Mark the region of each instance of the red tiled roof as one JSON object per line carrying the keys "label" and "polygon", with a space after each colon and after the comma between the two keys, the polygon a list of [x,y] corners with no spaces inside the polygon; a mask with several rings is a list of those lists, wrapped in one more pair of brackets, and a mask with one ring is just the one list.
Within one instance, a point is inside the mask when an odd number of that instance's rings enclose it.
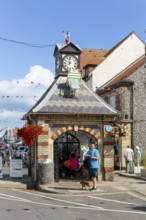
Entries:
{"label": "red tiled roof", "polygon": [[105,57],[109,50],[105,50],[99,49],[101,50],[95,49],[82,49],[82,52],[80,58],[80,68],[82,71],[83,76],[85,72],[85,70],[83,69],[86,65],[90,64],[93,65],[97,65],[102,62],[105,58]]}

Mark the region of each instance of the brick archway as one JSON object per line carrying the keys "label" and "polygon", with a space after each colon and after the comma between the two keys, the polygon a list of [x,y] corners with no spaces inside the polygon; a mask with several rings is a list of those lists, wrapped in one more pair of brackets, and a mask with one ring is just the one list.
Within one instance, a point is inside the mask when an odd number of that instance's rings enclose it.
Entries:
{"label": "brick archway", "polygon": [[[51,137],[52,142],[56,143],[55,142],[55,140],[64,133],[66,133],[70,131],[80,132],[80,131],[88,133],[90,136],[96,140],[99,140],[100,138],[100,134],[98,130],[98,132],[93,129],[86,126],[87,127],[83,126],[74,125],[72,126],[65,126],[58,129]],[[54,178],[56,182],[58,182],[60,178],[59,163],[59,153],[58,146],[57,144],[54,144]],[[80,144],[78,147],[80,148]]]}
{"label": "brick archway", "polygon": [[88,127],[75,125],[73,126],[69,126],[63,127],[59,129],[58,130],[58,131],[54,133],[51,137],[51,138],[53,141],[57,138],[62,134],[69,131],[83,131],[88,133],[92,136],[97,140],[101,138],[100,137],[99,133],[95,131],[95,130]]}

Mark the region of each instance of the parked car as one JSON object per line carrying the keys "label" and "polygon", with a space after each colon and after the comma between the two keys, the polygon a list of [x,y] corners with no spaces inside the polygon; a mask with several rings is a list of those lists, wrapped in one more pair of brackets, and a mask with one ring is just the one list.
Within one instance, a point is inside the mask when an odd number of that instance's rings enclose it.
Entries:
{"label": "parked car", "polygon": [[20,152],[25,150],[26,146],[19,146],[18,145],[17,150],[21,151]]}
{"label": "parked car", "polygon": [[16,151],[14,150],[13,154],[13,158],[19,159],[18,158],[23,160],[24,156],[26,156],[27,155],[28,157],[28,147],[24,146],[19,146]]}
{"label": "parked car", "polygon": [[28,164],[28,152],[29,148],[28,147],[24,147],[26,148],[22,151],[21,152],[21,156],[23,163],[23,165],[27,166]]}
{"label": "parked car", "polygon": [[28,154],[28,152],[29,148],[27,147],[25,147],[24,150],[20,151],[20,153],[22,157],[22,160],[26,154],[27,156]]}

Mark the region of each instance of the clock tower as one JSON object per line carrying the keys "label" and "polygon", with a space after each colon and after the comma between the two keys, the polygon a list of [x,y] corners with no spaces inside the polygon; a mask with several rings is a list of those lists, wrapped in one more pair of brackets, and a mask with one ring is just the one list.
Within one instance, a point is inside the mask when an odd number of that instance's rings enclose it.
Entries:
{"label": "clock tower", "polygon": [[80,69],[80,55],[82,52],[81,48],[80,47],[75,45],[71,42],[68,43],[64,45],[58,44],[56,44],[54,52],[55,62],[55,73],[56,77],[61,76],[59,75],[66,76],[67,76],[69,70],[72,69]]}

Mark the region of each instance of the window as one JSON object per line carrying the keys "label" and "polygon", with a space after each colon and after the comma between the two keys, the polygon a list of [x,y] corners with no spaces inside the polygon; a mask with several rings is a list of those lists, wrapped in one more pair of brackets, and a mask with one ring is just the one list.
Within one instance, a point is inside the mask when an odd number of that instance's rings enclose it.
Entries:
{"label": "window", "polygon": [[115,96],[112,96],[111,98],[110,96],[109,103],[113,108],[116,108],[116,101]]}

